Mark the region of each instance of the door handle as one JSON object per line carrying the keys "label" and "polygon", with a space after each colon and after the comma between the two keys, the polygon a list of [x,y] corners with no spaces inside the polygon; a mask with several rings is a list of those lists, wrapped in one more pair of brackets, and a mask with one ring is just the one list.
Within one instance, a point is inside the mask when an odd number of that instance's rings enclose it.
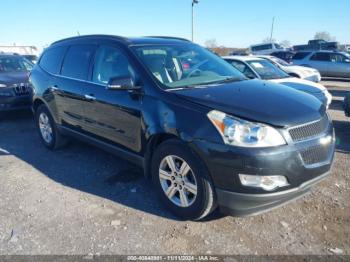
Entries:
{"label": "door handle", "polygon": [[85,94],[84,96],[86,100],[91,101],[95,101],[96,99],[93,95],[89,95]]}

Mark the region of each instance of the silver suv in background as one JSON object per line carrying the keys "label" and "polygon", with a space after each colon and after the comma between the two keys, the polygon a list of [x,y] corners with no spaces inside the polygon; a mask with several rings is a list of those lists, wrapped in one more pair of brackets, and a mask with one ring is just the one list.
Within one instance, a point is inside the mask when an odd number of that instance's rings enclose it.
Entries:
{"label": "silver suv in background", "polygon": [[293,64],[298,65],[315,68],[320,72],[322,77],[333,77],[350,78],[350,55],[344,52],[328,51],[307,51],[303,52],[299,52],[294,55],[293,60]]}

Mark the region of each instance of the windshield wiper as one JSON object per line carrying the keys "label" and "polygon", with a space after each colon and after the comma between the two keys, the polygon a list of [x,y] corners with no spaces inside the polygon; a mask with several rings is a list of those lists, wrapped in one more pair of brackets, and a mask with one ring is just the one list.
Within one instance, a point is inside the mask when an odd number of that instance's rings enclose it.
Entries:
{"label": "windshield wiper", "polygon": [[213,85],[227,83],[232,82],[245,80],[240,78],[234,77],[229,77],[224,79],[213,81],[200,83],[177,87],[178,88],[169,89],[172,90],[187,89],[196,88],[207,87],[209,85]]}

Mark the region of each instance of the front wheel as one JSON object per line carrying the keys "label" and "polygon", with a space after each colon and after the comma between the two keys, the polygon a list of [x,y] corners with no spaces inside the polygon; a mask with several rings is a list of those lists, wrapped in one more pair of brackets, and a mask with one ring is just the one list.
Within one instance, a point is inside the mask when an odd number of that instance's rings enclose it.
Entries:
{"label": "front wheel", "polygon": [[152,160],[152,179],[159,196],[164,205],[175,215],[184,219],[199,220],[210,214],[216,208],[216,200],[214,191],[214,187],[212,183],[207,170],[200,159],[185,145],[181,142],[176,140],[170,140],[161,144],[157,149]]}

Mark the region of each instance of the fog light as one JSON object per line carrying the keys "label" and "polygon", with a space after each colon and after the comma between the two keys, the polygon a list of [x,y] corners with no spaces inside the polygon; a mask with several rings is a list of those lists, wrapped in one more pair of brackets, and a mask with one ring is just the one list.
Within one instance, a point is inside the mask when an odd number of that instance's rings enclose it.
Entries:
{"label": "fog light", "polygon": [[249,187],[254,187],[261,188],[267,191],[271,191],[277,188],[282,187],[290,185],[289,184],[285,176],[263,176],[251,175],[239,174],[240,182],[241,181],[242,185]]}

